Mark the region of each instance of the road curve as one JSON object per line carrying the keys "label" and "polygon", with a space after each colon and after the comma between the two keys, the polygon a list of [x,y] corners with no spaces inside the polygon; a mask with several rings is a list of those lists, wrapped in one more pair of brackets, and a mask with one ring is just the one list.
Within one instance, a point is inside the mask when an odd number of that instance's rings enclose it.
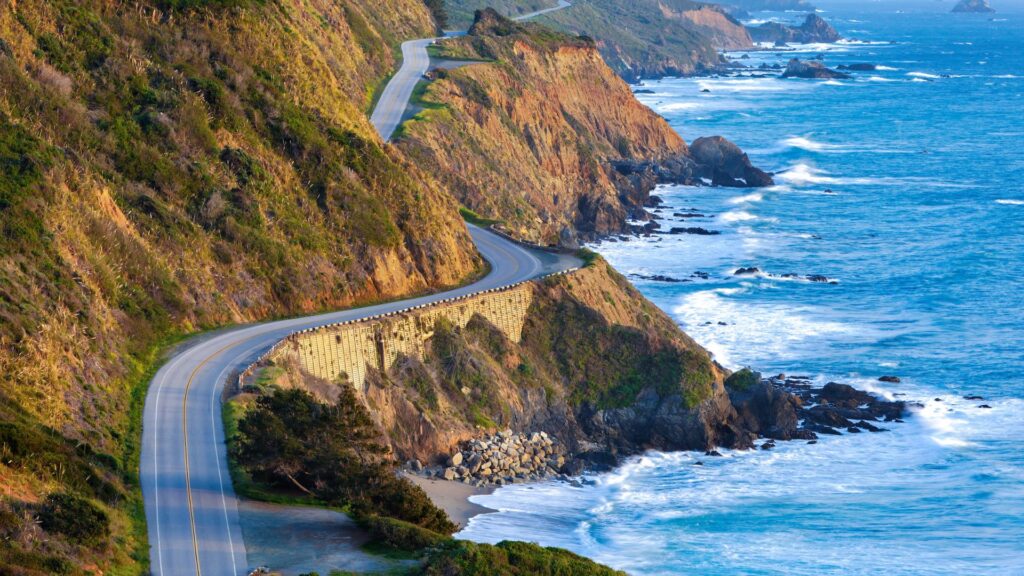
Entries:
{"label": "road curve", "polygon": [[[227,329],[186,342],[158,371],[151,382],[145,401],[140,473],[150,547],[151,573],[160,576],[244,575],[250,572],[240,526],[237,503],[228,469],[221,409],[221,393],[228,374],[242,369],[283,338],[296,331],[332,323],[358,319],[511,284],[576,266],[580,263],[573,257],[531,251],[472,225],[468,229],[479,251],[492,267],[488,275],[473,284],[441,293],[361,308]],[[426,48],[433,38],[403,43],[404,64],[384,91],[371,120],[386,141],[398,125],[413,89],[429,64]],[[522,16],[520,20],[569,6],[561,0],[558,7]]]}
{"label": "road curve", "polygon": [[353,320],[493,288],[497,288],[578,265],[572,257],[534,253],[477,227],[469,228],[474,241],[493,269],[488,275],[474,284],[442,293],[395,302],[301,318],[249,325],[220,332],[189,342],[156,373],[146,398],[141,461],[141,477],[151,550],[151,568],[154,575],[209,575],[246,574],[249,568],[238,519],[237,504],[228,472],[221,411],[221,391],[227,375],[244,367],[291,332],[337,322]]}
{"label": "road curve", "polygon": [[[416,85],[428,70],[431,62],[426,48],[441,37],[406,41],[401,46],[403,61],[399,69],[388,83],[381,95],[371,116],[371,121],[383,139],[390,140],[395,131],[402,122],[408,104]],[[559,0],[556,6],[515,17],[514,20],[525,20],[570,7],[572,5],[566,0]],[[448,32],[445,36],[455,36],[465,32]]]}

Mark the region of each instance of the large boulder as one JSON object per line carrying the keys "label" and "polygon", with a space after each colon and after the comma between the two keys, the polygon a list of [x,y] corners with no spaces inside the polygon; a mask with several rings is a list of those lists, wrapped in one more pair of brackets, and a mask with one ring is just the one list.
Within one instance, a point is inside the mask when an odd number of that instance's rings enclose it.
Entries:
{"label": "large boulder", "polygon": [[794,438],[799,424],[798,411],[801,406],[799,398],[774,386],[768,381],[760,381],[744,389],[737,387],[729,387],[729,397],[737,413],[738,425],[743,428],[759,434],[765,437],[781,440],[790,440]]}
{"label": "large boulder", "polygon": [[692,143],[690,149],[691,158],[699,165],[701,175],[712,180],[712,184],[718,186],[741,187],[759,187],[770,186],[774,184],[771,175],[753,166],[745,153],[735,144],[720,136],[699,138]]}
{"label": "large boulder", "polygon": [[827,68],[823,63],[816,61],[804,61],[797,59],[791,59],[782,75],[782,78],[828,79],[848,79],[852,77],[848,74]]}
{"label": "large boulder", "polygon": [[988,0],[962,0],[951,10],[956,13],[994,13],[995,11],[989,4]]}

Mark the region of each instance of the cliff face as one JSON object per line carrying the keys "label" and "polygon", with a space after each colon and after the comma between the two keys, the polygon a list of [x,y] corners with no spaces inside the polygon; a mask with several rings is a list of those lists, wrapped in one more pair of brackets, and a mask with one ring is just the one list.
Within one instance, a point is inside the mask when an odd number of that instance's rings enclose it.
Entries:
{"label": "cliff face", "polygon": [[713,46],[719,50],[739,50],[751,48],[753,44],[749,34],[745,28],[717,6],[705,5],[695,9],[675,10],[668,4],[663,3],[659,6],[666,18],[673,19],[681,18],[688,21],[701,33],[710,40]]}
{"label": "cliff face", "polygon": [[604,63],[590,40],[561,35],[535,25],[521,25],[484,13],[467,37],[446,43],[446,51],[454,57],[476,57],[495,61],[463,67],[445,74],[426,89],[423,103],[426,109],[404,126],[400,147],[425,166],[435,166],[459,201],[485,217],[497,219],[516,237],[553,244],[573,230],[585,238],[625,230],[627,218],[647,219],[643,207],[656,181],[691,182],[713,171],[693,161],[685,143],[662,118],[637,102],[628,87]]}
{"label": "cliff face", "polygon": [[604,59],[617,73],[628,81],[669,76],[686,76],[713,70],[722,64],[718,54],[719,50],[750,48],[752,44],[743,26],[729,16],[718,6],[685,0],[638,0],[627,2],[612,0],[581,0],[573,3],[573,8],[543,16],[539,21],[565,31],[589,36],[595,39]]}
{"label": "cliff face", "polygon": [[[684,0],[635,0],[628,2],[616,0],[573,0],[571,8],[550,13],[538,18],[537,22],[574,35],[585,35],[594,39],[603,58],[614,71],[628,81],[668,76],[686,76],[715,69],[722,64],[718,51],[751,48],[752,43],[744,27],[717,5]],[[447,5],[457,28],[466,29],[471,24],[474,10],[492,7],[506,17],[556,5],[554,0],[501,0],[497,2],[486,2],[479,0],[448,0]]]}
{"label": "cliff face", "polygon": [[[431,35],[434,26],[422,0],[231,2],[158,2],[57,1],[6,2],[0,9],[0,379],[0,445],[10,447],[9,437],[23,440],[0,465],[0,513],[33,514],[31,504],[53,490],[73,490],[101,500],[113,516],[115,545],[91,552],[83,547],[73,565],[130,565],[131,526],[122,512],[134,496],[121,479],[135,475],[130,410],[142,397],[143,370],[156,344],[172,334],[213,326],[353,304],[459,283],[481,266],[452,200],[431,177],[378,140],[364,113],[373,87],[394,66],[392,46],[403,38]],[[6,522],[0,522],[0,549],[12,541],[37,542],[27,554],[59,557],[67,551],[58,534],[8,535]],[[66,453],[66,466],[82,470],[82,478],[104,478],[110,485],[100,491],[88,483],[78,484],[49,464],[49,454]]]}
{"label": "cliff face", "polygon": [[648,192],[609,167],[608,160],[614,158],[659,160],[686,155],[687,146],[665,122],[635,100],[628,87],[605,66],[599,54],[589,42],[554,35],[548,40],[539,27],[535,36],[519,25],[508,23],[514,33],[504,36],[476,26],[473,35],[455,45],[457,53],[498,60],[493,64],[472,65],[456,70],[429,86],[425,99],[432,107],[404,125],[400,147],[426,166],[434,166],[462,203],[485,216],[500,219],[516,236],[536,241],[553,242],[564,228],[575,228],[585,232],[605,233],[619,230],[631,213],[637,216]]}
{"label": "cliff face", "polygon": [[[679,330],[672,320],[645,299],[625,280],[600,259],[581,271],[532,284],[533,295],[519,341],[478,315],[461,327],[439,320],[433,327],[422,357],[401,357],[385,370],[372,370],[357,391],[402,459],[416,458],[426,462],[438,462],[460,442],[508,427],[523,432],[545,431],[585,461],[604,462],[651,447],[666,449],[707,449],[718,445],[745,446],[751,437],[739,424],[723,383],[723,374],[702,348]],[[303,371],[297,357],[290,361],[288,346],[270,369],[280,387],[306,387],[327,400],[333,399],[332,388],[352,384],[316,378]]]}

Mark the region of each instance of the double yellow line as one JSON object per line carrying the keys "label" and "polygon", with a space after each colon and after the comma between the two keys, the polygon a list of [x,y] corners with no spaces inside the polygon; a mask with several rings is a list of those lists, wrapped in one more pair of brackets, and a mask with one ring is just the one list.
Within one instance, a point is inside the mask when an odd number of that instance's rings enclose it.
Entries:
{"label": "double yellow line", "polygon": [[205,358],[191,373],[185,387],[182,403],[182,421],[184,441],[184,456],[186,489],[192,539],[197,576],[202,576],[199,552],[190,476],[189,445],[187,414],[187,404],[189,392],[192,384],[199,371],[214,358],[230,348],[249,341],[256,337],[251,337],[239,342],[234,342],[226,345]]}

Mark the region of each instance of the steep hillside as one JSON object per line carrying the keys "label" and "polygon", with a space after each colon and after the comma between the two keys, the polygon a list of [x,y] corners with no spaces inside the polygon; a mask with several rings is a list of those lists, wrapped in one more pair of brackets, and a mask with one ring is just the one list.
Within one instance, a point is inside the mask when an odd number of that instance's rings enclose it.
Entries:
{"label": "steep hillside", "polygon": [[612,0],[578,0],[572,8],[541,17],[539,21],[565,31],[589,36],[595,39],[604,59],[617,73],[628,81],[667,76],[686,76],[714,69],[723,64],[717,52],[724,49],[739,49],[751,47],[752,43],[743,26],[730,17],[718,6],[686,0],[638,0],[627,2]]}
{"label": "steep hillside", "polygon": [[[107,573],[127,573],[147,555],[128,512],[137,513],[134,413],[143,398],[145,375],[159,344],[175,335],[207,327],[366,302],[456,284],[478,271],[481,264],[451,199],[432,178],[378,140],[364,113],[374,88],[394,67],[394,48],[401,39],[431,35],[435,24],[422,0],[329,1],[325,0],[234,1],[170,0],[130,3],[22,0],[0,6],[0,405],[0,566],[33,566],[40,573],[76,573],[95,565]],[[82,540],[62,522],[28,522],[52,505],[59,511],[97,507],[112,536],[101,541]],[[69,492],[87,504],[45,500],[53,492]]]}
{"label": "steep hillside", "polygon": [[552,7],[557,4],[557,0],[447,0],[445,4],[448,16],[449,29],[466,30],[473,24],[475,11],[490,8],[507,17],[513,17]]}
{"label": "steep hillside", "polygon": [[686,144],[661,117],[637,102],[627,85],[607,67],[590,39],[557,33],[539,25],[513,23],[492,12],[484,12],[467,37],[446,41],[442,47],[450,57],[493,60],[440,74],[441,78],[426,88],[422,103],[424,110],[404,126],[399,146],[424,165],[434,166],[462,203],[485,217],[500,220],[513,235],[533,241],[570,244],[574,232],[585,238],[623,231],[629,218],[646,220],[642,206],[649,202],[649,193],[657,181],[692,182],[703,176],[712,178],[709,168],[694,161]]}

